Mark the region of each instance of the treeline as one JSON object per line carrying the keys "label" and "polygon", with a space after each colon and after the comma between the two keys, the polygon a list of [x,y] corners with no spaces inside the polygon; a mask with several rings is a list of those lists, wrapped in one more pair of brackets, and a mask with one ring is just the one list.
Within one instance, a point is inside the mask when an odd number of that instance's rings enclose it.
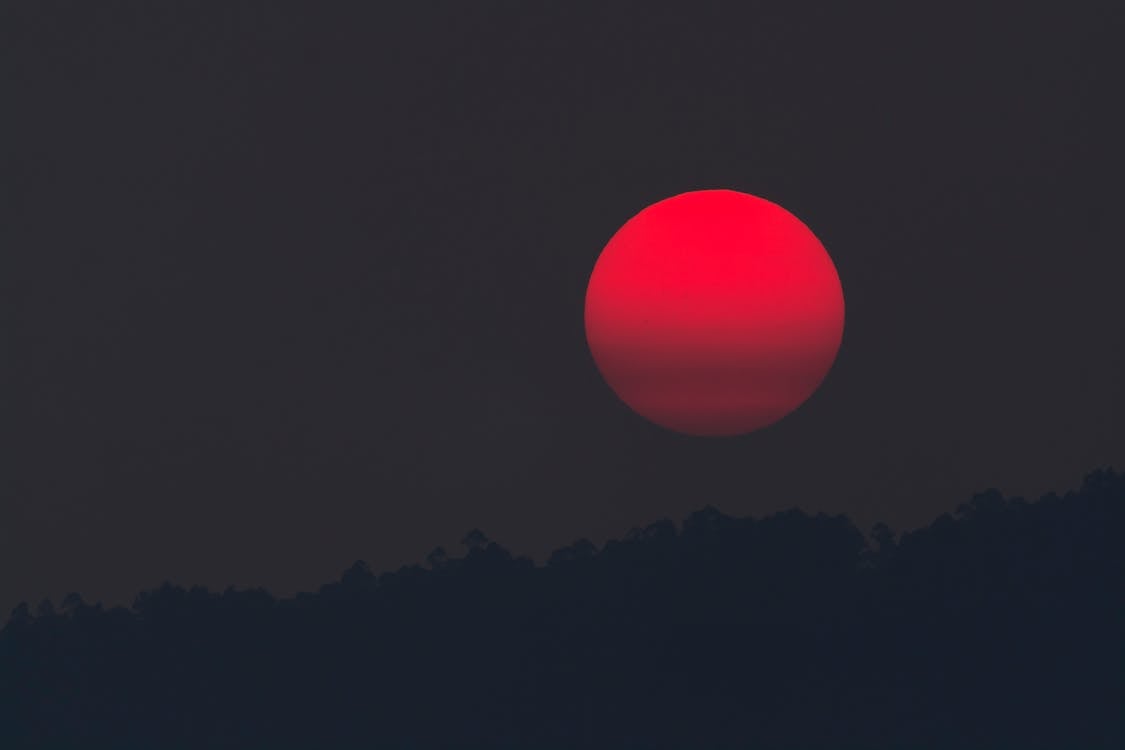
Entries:
{"label": "treeline", "polygon": [[360,561],[317,592],[279,600],[262,589],[216,591],[167,585],[139,594],[131,608],[92,606],[73,593],[57,605],[17,606],[0,635],[0,748],[206,748],[368,748],[703,748],[1125,748],[1125,475],[1101,469],[1088,475],[1078,490],[1029,502],[990,490],[900,540],[879,524],[868,541],[848,518],[789,511],[761,519],[729,517],[708,506],[678,524],[664,519],[597,548],[584,539],[554,553],[543,567],[517,557],[473,530],[459,558],[434,549],[425,563],[377,575]]}

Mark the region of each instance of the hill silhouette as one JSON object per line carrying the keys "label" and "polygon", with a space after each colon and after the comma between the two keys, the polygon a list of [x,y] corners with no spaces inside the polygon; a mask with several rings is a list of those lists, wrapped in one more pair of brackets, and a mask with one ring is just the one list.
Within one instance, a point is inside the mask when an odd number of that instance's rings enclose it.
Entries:
{"label": "hill silhouette", "polygon": [[1088,475],[1078,490],[1029,502],[988,490],[921,529],[900,536],[879,523],[868,538],[845,516],[808,515],[796,509],[759,519],[729,517],[708,506],[678,524],[664,518],[598,547],[583,539],[553,553],[542,567],[511,554],[476,528],[466,535],[460,557],[436,548],[422,564],[376,575],[361,561],[318,591],[278,600],[262,589],[214,591],[167,584],[138,595],[132,607],[104,608],[72,593],[59,603],[17,606],[0,634],[0,748],[535,748],[1125,748],[1125,475],[1103,468]]}

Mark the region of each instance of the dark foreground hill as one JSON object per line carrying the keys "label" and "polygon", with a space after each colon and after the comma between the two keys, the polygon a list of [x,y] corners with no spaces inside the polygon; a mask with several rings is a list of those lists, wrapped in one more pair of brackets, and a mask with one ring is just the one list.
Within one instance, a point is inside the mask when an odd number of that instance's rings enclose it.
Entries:
{"label": "dark foreground hill", "polygon": [[598,550],[584,540],[554,553],[547,565],[536,567],[472,531],[460,559],[435,549],[425,567],[413,566],[375,576],[360,562],[318,592],[278,601],[263,590],[208,591],[167,585],[139,595],[131,609],[87,605],[75,594],[55,606],[17,607],[0,635],[0,748],[318,748],[701,748],[1125,748],[1125,476],[1104,469],[1088,476],[1079,490],[1029,503],[990,491],[896,542],[889,530],[877,525],[871,545],[847,518],[788,512],[757,520],[732,518],[706,507],[681,523],[658,521]]}

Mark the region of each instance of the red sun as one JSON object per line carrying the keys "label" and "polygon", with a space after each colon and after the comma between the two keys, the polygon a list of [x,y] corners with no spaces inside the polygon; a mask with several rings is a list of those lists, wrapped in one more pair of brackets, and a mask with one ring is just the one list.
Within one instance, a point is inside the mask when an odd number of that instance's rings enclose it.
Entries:
{"label": "red sun", "polygon": [[828,374],[841,344],[844,322],[844,299],[836,268],[822,244],[800,220],[778,205],[758,197],[729,190],[701,190],[675,196],[650,205],[623,225],[604,248],[592,271],[585,302],[585,328],[592,356],[609,386],[633,410],[658,425],[690,435],[723,436],[747,433],[779,421],[808,399]]}

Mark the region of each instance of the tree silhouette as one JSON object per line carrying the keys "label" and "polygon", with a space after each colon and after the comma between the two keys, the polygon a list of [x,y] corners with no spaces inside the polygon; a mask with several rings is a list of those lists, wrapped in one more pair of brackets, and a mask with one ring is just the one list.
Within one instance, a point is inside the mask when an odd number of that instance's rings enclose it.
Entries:
{"label": "tree silhouette", "polygon": [[470,531],[462,538],[461,543],[463,545],[471,551],[482,549],[487,545],[489,541],[485,534],[478,529],[475,528]]}
{"label": "tree silhouette", "polygon": [[426,557],[426,561],[432,570],[440,570],[448,564],[449,560],[447,553],[443,547],[437,545]]}
{"label": "tree silhouette", "polygon": [[552,553],[544,567],[514,555],[475,529],[464,536],[465,557],[451,558],[437,547],[426,562],[376,575],[360,560],[318,591],[278,600],[262,589],[212,591],[168,583],[138,594],[131,608],[89,605],[73,592],[58,605],[17,606],[0,632],[0,748],[234,748],[323,747],[442,748],[746,748],[1110,748],[1124,745],[1125,657],[1125,476],[1105,468],[1088,474],[1078,490],[1029,502],[988,489],[927,526],[895,536],[884,523],[873,526],[870,543],[846,517],[788,511],[763,518],[733,518],[710,506],[689,515],[679,529],[670,519],[656,520],[598,548],[585,538]]}

